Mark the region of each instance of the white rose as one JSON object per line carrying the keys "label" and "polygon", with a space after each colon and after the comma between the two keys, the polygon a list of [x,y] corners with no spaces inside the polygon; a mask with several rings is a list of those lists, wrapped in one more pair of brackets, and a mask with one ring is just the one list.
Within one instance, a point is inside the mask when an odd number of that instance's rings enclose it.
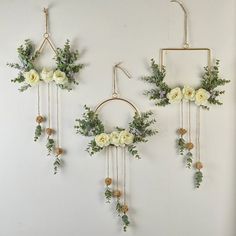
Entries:
{"label": "white rose", "polygon": [[105,133],[101,133],[100,135],[95,136],[95,140],[96,144],[100,147],[104,147],[109,145],[110,143],[110,139],[109,135]]}
{"label": "white rose", "polygon": [[56,70],[53,75],[53,80],[57,83],[55,84],[60,84],[62,85],[68,82],[68,78],[66,77],[65,73],[59,70]]}
{"label": "white rose", "polygon": [[206,104],[209,97],[210,97],[210,93],[204,89],[201,88],[196,91],[195,100],[195,104],[199,106],[201,105],[205,105]]}
{"label": "white rose", "polygon": [[116,131],[113,131],[110,135],[110,143],[116,146],[119,146],[120,142],[119,144],[120,139],[120,135],[119,137],[120,133]]}
{"label": "white rose", "polygon": [[23,75],[25,79],[25,82],[31,86],[33,86],[39,83],[40,79],[39,75],[36,70],[32,69],[29,71],[24,73]]}
{"label": "white rose", "polygon": [[179,87],[177,87],[173,89],[167,94],[167,98],[168,98],[170,103],[177,103],[181,101],[183,97],[181,90]]}
{"label": "white rose", "polygon": [[53,79],[53,70],[48,70],[50,69],[43,68],[43,71],[42,69],[40,76],[41,74],[41,78],[44,82],[48,83],[52,81]]}
{"label": "white rose", "polygon": [[121,131],[119,137],[119,141],[121,146],[128,145],[132,144],[134,139],[134,135],[125,130],[123,131]]}
{"label": "white rose", "polygon": [[189,86],[184,86],[183,91],[182,89],[183,97],[185,100],[194,101],[195,97],[195,92],[194,88],[193,88]]}

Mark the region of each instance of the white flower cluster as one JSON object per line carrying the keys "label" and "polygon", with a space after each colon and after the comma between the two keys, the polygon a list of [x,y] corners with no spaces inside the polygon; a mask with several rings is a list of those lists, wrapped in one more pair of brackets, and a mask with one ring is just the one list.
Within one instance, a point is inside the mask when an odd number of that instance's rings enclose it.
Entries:
{"label": "white flower cluster", "polygon": [[120,146],[124,147],[125,145],[129,145],[133,143],[134,137],[134,135],[125,130],[119,132],[118,131],[114,131],[111,133],[110,134],[102,133],[96,136],[95,135],[95,140],[96,144],[100,147],[105,147],[109,145]]}
{"label": "white flower cluster", "polygon": [[55,81],[56,84],[58,84],[62,85],[67,83],[68,82],[68,78],[66,77],[65,73],[59,70],[55,70],[55,71],[44,68],[41,72],[40,75],[36,70],[32,69],[29,71],[24,73],[23,75],[25,79],[25,82],[31,86],[33,86],[39,83],[41,79],[43,82],[48,83],[52,81]]}
{"label": "white flower cluster", "polygon": [[194,101],[196,105],[200,106],[201,105],[205,105],[207,102],[210,96],[210,93],[206,90],[202,88],[196,90],[193,88],[189,86],[183,86],[185,87],[181,90],[180,86],[173,89],[167,94],[167,98],[168,98],[170,103],[177,103],[183,100],[186,101]]}

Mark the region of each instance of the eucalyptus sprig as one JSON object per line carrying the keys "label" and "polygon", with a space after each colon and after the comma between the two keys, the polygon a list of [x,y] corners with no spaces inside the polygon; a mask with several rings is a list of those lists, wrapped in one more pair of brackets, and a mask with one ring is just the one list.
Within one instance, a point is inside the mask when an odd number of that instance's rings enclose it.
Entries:
{"label": "eucalyptus sprig", "polygon": [[106,202],[109,203],[110,203],[110,202],[112,198],[112,191],[110,187],[108,186],[106,186],[105,189],[104,196],[105,194]]}
{"label": "eucalyptus sprig", "polygon": [[43,132],[42,127],[39,123],[36,127],[35,132],[34,141],[36,142],[42,134],[42,130]]}
{"label": "eucalyptus sprig", "polygon": [[164,80],[164,79],[166,75],[166,71],[164,66],[160,67],[157,63],[155,63],[154,59],[151,59],[151,68],[152,74],[153,75],[141,77],[143,78],[141,79],[154,86],[155,87],[150,90],[146,90],[144,93],[144,95],[148,96],[150,100],[155,100],[155,104],[159,106],[165,106],[169,104],[169,101],[167,97],[166,96],[170,91],[171,89]]}
{"label": "eucalyptus sprig", "polygon": [[57,48],[56,51],[56,55],[54,59],[55,59],[57,67],[56,69],[57,69],[65,73],[68,79],[68,83],[62,85],[62,84],[58,85],[63,89],[71,90],[72,88],[72,84],[78,85],[78,82],[75,77],[75,74],[80,72],[80,70],[85,66],[82,64],[77,63],[77,59],[78,60],[80,56],[78,50],[74,51],[71,50],[70,42],[71,41],[67,40],[64,46],[64,48]]}
{"label": "eucalyptus sprig", "polygon": [[121,217],[123,224],[123,229],[125,233],[127,230],[128,225],[129,227],[130,222],[127,214],[123,214]]}
{"label": "eucalyptus sprig", "polygon": [[[26,40],[25,40],[24,44],[20,46],[17,50],[18,56],[20,62],[18,63],[7,63],[7,66],[18,70],[18,74],[16,78],[12,79],[11,82],[16,83],[24,83],[25,81],[25,77],[22,75],[26,72],[32,70],[30,69],[35,69],[34,61],[38,58],[39,54],[39,52],[35,50],[35,47],[32,42],[28,39]],[[24,91],[31,87],[29,84],[23,84],[19,89],[19,91],[23,92]]]}
{"label": "eucalyptus sprig", "polygon": [[54,175],[58,173],[58,169],[59,169],[62,163],[62,162],[61,158],[57,157],[56,158],[53,164],[54,168]]}
{"label": "eucalyptus sprig", "polygon": [[177,147],[180,155],[184,155],[186,141],[185,140],[183,137],[179,137],[177,140]]}
{"label": "eucalyptus sprig", "polygon": [[51,154],[55,147],[55,140],[49,137],[47,139],[46,147],[48,151],[48,155],[47,153],[48,156],[51,155]]}
{"label": "eucalyptus sprig", "polygon": [[98,118],[98,114],[97,114],[88,107],[85,104],[84,109],[85,107],[85,111],[83,114],[82,119],[76,119],[76,125],[73,127],[76,129],[76,133],[79,133],[83,135],[88,137],[95,136],[99,134],[104,132],[105,129],[103,124],[101,120]]}
{"label": "eucalyptus sprig", "polygon": [[203,180],[203,173],[199,170],[198,169],[195,173],[195,184],[196,188],[199,188]]}
{"label": "eucalyptus sprig", "polygon": [[225,85],[225,84],[230,82],[230,80],[227,80],[220,78],[219,71],[219,65],[220,61],[218,60],[216,60],[215,65],[211,66],[204,67],[205,72],[202,76],[201,85],[202,88],[206,90],[210,93],[210,98],[209,96],[208,102],[211,104],[218,105],[222,105],[222,103],[218,98],[220,95],[225,93],[225,91],[223,90],[218,90],[218,87],[221,86]]}

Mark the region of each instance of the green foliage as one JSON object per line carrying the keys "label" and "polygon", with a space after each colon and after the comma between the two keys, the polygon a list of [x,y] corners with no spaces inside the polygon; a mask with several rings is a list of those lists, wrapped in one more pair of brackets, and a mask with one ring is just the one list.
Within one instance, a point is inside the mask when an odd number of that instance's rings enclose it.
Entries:
{"label": "green foliage", "polygon": [[123,223],[123,229],[125,233],[127,230],[128,225],[129,227],[130,222],[128,217],[125,213],[121,218]]}
{"label": "green foliage", "polygon": [[99,119],[97,114],[88,107],[85,104],[84,109],[85,107],[85,112],[83,115],[83,119],[76,119],[77,124],[73,127],[76,129],[76,133],[79,133],[85,136],[95,136],[104,132],[104,126],[100,119]]}
{"label": "green foliage", "polygon": [[51,155],[51,154],[55,147],[55,143],[54,139],[53,139],[49,137],[47,139],[46,147],[48,151],[48,154],[46,155]]}
{"label": "green foliage", "polygon": [[[56,54],[54,58],[56,63],[56,69],[57,69],[65,73],[68,79],[68,83],[62,85],[58,85],[61,89],[65,89],[69,91],[72,90],[72,86],[73,84],[77,85],[78,83],[75,78],[75,74],[79,72],[83,68],[83,64],[79,64],[76,62],[79,58],[79,54],[78,51],[72,51],[69,40],[67,40],[63,48],[56,48]],[[31,87],[29,84],[25,84],[25,79],[23,75],[24,73],[29,71],[32,69],[37,70],[35,66],[35,61],[41,53],[36,50],[34,46],[31,41],[27,39],[24,44],[20,46],[17,50],[18,55],[20,62],[18,63],[7,63],[7,65],[18,70],[19,71],[17,77],[11,80],[12,82],[16,83],[24,83],[22,87],[18,90],[22,92],[26,90]]]}
{"label": "green foliage", "polygon": [[148,96],[150,100],[155,100],[155,104],[159,106],[165,106],[169,104],[169,101],[167,97],[166,97],[168,93],[169,93],[171,89],[164,81],[165,76],[166,74],[165,67],[161,67],[161,69],[158,64],[155,63],[154,59],[151,59],[151,65],[152,75],[143,77],[142,79],[152,85],[154,85],[154,88],[150,90],[145,91],[144,94],[144,95]]}
{"label": "green foliage", "polygon": [[[11,82],[16,83],[24,83],[25,79],[23,75],[23,73],[32,70],[30,69],[35,69],[34,63],[35,59],[39,56],[39,52],[34,50],[36,49],[35,48],[31,41],[28,39],[26,40],[25,41],[23,45],[22,45],[17,49],[18,57],[20,61],[19,63],[8,63],[6,64],[10,67],[18,70],[18,74],[16,78],[12,79]],[[22,92],[26,90],[31,86],[27,84],[25,84],[18,90]]]}
{"label": "green foliage", "polygon": [[195,187],[198,188],[199,188],[203,180],[203,175],[201,171],[199,169],[195,174]]}
{"label": "green foliage", "polygon": [[180,155],[183,155],[184,154],[185,146],[186,142],[183,137],[181,137],[177,139],[177,147]]}
{"label": "green foliage", "polygon": [[109,203],[110,203],[110,201],[112,197],[112,191],[110,187],[108,186],[106,186],[104,196],[105,194],[106,202]]}
{"label": "green foliage", "polygon": [[201,83],[201,87],[206,90],[210,93],[210,97],[207,101],[211,104],[218,105],[222,105],[222,102],[219,101],[218,97],[226,91],[222,90],[218,90],[217,87],[225,85],[225,84],[230,82],[230,80],[221,79],[219,75],[219,60],[216,60],[216,64],[211,67],[206,67],[204,68],[205,72],[202,77]]}
{"label": "green foliage", "polygon": [[42,128],[40,124],[39,123],[36,127],[35,132],[34,141],[36,142],[42,134]]}
{"label": "green foliage", "polygon": [[120,199],[117,199],[116,208],[116,210],[118,214],[119,217],[122,210],[122,205],[119,200]]}
{"label": "green foliage", "polygon": [[[158,64],[157,65],[153,59],[151,61],[151,65],[152,75],[143,77],[142,79],[147,82],[153,86],[153,88],[144,92],[145,93],[143,94],[148,96],[150,100],[155,100],[155,104],[158,106],[164,106],[170,104],[167,95],[171,90],[172,88],[169,87],[167,83],[166,84],[164,80],[166,74],[165,67],[160,67]],[[218,90],[218,87],[230,82],[229,80],[221,79],[219,75],[219,60],[216,60],[216,64],[210,67],[204,67],[204,71],[205,71],[202,76],[200,88],[202,88],[209,92],[210,94],[208,101],[211,104],[218,105],[222,105],[222,104],[218,98],[221,94],[224,94],[225,90]],[[209,106],[201,105],[202,108],[209,110]]]}
{"label": "green foliage", "polygon": [[89,143],[87,148],[86,149],[86,150],[89,154],[91,156],[100,151],[104,149],[103,148],[97,145],[94,139],[89,142],[91,143]]}
{"label": "green foliage", "polygon": [[[150,119],[153,114],[150,110],[149,112],[145,112],[140,114],[136,113],[133,118],[133,121],[129,123],[129,132],[134,135],[134,139],[133,144],[128,145],[128,150],[130,154],[137,158],[140,158],[135,144],[141,142],[147,142],[147,137],[151,136],[157,133],[157,130],[154,130],[151,126],[156,122],[155,119]],[[85,112],[82,119],[76,119],[77,124],[73,127],[76,129],[76,132],[89,137],[98,135],[105,132],[105,129],[103,124],[96,113],[89,108],[90,107],[85,106]],[[95,139],[90,141],[86,150],[91,156],[100,151],[104,149],[98,146],[95,141]],[[116,130],[120,132],[121,131],[125,130],[124,128],[116,127]]]}
{"label": "green foliage", "polygon": [[149,112],[143,112],[139,114],[137,113],[136,112],[133,118],[133,121],[129,123],[129,132],[133,134],[134,136],[134,143],[144,142],[148,142],[147,137],[155,135],[157,132],[157,130],[152,129],[151,126],[156,122],[155,119],[150,119],[153,114],[150,110]]}
{"label": "green foliage", "polygon": [[71,50],[70,42],[71,41],[67,40],[64,46],[64,48],[57,48],[56,53],[55,59],[57,67],[56,69],[57,69],[65,73],[68,79],[68,82],[70,83],[63,85],[58,85],[63,89],[71,90],[72,89],[71,85],[73,84],[78,85],[78,83],[74,76],[77,72],[78,73],[84,66],[85,65],[76,63],[76,62],[79,58],[79,54],[78,50],[74,51]]}
{"label": "green foliage", "polygon": [[54,166],[54,175],[58,173],[58,170],[62,163],[61,159],[58,157],[57,156],[53,164]]}
{"label": "green foliage", "polygon": [[188,151],[185,156],[186,160],[186,166],[189,170],[191,168],[193,160],[193,154],[189,151]]}
{"label": "green foliage", "polygon": [[128,146],[128,152],[133,156],[138,159],[140,159],[141,158],[138,152],[138,150],[137,150],[135,145],[132,144]]}

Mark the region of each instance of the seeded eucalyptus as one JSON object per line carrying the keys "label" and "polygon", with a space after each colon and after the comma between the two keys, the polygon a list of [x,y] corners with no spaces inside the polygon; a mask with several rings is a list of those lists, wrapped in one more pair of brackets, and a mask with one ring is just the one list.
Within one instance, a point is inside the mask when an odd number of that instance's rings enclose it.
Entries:
{"label": "seeded eucalyptus", "polygon": [[201,171],[199,170],[195,172],[195,184],[196,188],[199,188],[201,184],[203,179],[203,175]]}
{"label": "seeded eucalyptus", "polygon": [[35,131],[34,140],[36,142],[42,134],[42,128],[40,124],[39,123],[36,127]]}

